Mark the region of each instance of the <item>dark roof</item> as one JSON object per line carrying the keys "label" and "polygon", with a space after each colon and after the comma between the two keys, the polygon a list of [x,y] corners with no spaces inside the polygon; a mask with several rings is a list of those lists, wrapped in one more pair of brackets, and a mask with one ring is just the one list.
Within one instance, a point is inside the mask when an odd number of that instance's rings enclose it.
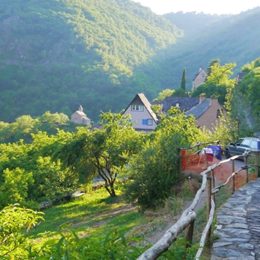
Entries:
{"label": "dark roof", "polygon": [[207,98],[205,99],[200,103],[193,107],[188,111],[184,114],[189,115],[193,115],[196,119],[200,117],[207,111],[211,104],[211,99]]}
{"label": "dark roof", "polygon": [[[199,104],[199,98],[195,97],[168,97],[161,102],[161,103],[163,106],[163,112],[167,112],[172,106],[179,106],[180,110],[184,112],[190,110],[190,109],[198,104]],[[180,105],[177,105],[178,104]]]}
{"label": "dark roof", "polygon": [[131,102],[126,108],[124,112],[123,113],[127,110],[130,105],[136,102],[141,102],[147,110],[155,122],[158,122],[158,119],[156,115],[151,108],[151,104],[150,103],[143,93],[138,93]]}

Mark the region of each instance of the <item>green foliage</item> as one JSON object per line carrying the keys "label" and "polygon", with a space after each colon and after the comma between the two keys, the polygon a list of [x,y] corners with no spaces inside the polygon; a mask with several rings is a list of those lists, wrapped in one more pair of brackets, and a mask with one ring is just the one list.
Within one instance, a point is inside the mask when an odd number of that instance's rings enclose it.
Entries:
{"label": "green foliage", "polygon": [[210,75],[208,75],[206,82],[202,85],[197,88],[192,94],[192,96],[198,96],[203,93],[205,93],[207,97],[213,97],[217,98],[221,105],[225,104],[225,108],[230,111],[231,107],[230,107],[233,91],[235,84],[235,79],[231,79],[231,77],[233,73],[233,69],[236,65],[231,63],[229,64],[221,65],[220,63],[213,61],[211,66],[210,67]]}
{"label": "green foliage", "polygon": [[165,89],[160,92],[159,93],[157,97],[157,98],[154,99],[154,101],[162,101],[166,98],[172,96],[175,92],[175,90],[173,89]]}
{"label": "green foliage", "polygon": [[188,243],[186,239],[182,237],[181,237],[176,240],[176,241],[169,249],[169,250],[164,253],[164,254],[157,259],[161,260],[168,259],[177,260],[181,259],[192,260],[194,259],[197,251],[199,247],[197,244],[192,245],[191,247],[187,247],[187,243]]}
{"label": "green foliage", "polygon": [[52,199],[58,196],[64,195],[74,190],[77,184],[78,176],[77,174],[64,167],[59,160],[52,160],[51,158],[63,143],[68,141],[72,137],[72,133],[67,133],[60,131],[56,136],[49,136],[45,133],[40,132],[33,135],[33,140],[31,144],[25,144],[22,142],[7,144],[0,144],[1,153],[0,158],[0,183],[1,199],[0,208],[11,203],[18,203],[26,204],[29,200],[38,201],[46,199]]}
{"label": "green foliage", "polygon": [[128,117],[126,117],[120,114],[107,113],[103,113],[100,120],[101,128],[90,131],[87,131],[77,136],[71,140],[71,143],[67,143],[59,152],[64,163],[79,172],[83,172],[83,174],[92,176],[96,173],[104,180],[106,189],[112,197],[116,196],[114,186],[117,177],[124,169],[131,156],[139,151],[139,146],[142,140],[140,134],[135,131],[132,127]]}
{"label": "green foliage", "polygon": [[45,199],[53,200],[58,198],[63,195],[68,194],[76,188],[77,182],[77,178],[75,178],[75,173],[67,168],[64,168],[59,160],[53,162],[50,157],[43,157],[39,156],[37,160],[35,165],[36,169],[33,175],[34,181],[33,185],[31,185],[31,191],[30,196],[33,200],[33,198],[37,198],[38,200]]}
{"label": "green foliage", "polygon": [[20,207],[16,205],[11,205],[6,207],[0,211],[0,259],[28,259],[30,252],[32,249],[32,245],[29,241],[25,234],[27,232],[43,220],[42,213],[36,212],[32,210]]}
{"label": "green foliage", "polygon": [[128,196],[132,201],[137,200],[138,203],[143,209],[151,207],[155,207],[162,204],[166,198],[170,195],[170,192],[174,185],[178,185],[182,178],[181,179],[179,160],[179,152],[178,148],[188,146],[194,142],[195,142],[200,132],[196,126],[193,118],[187,117],[177,109],[173,108],[169,112],[167,116],[163,118],[155,133],[151,134],[150,137],[143,146],[141,151],[131,159],[129,166],[129,170],[132,181],[127,190]]}
{"label": "green foliage", "polygon": [[74,126],[69,122],[68,116],[62,113],[55,113],[45,112],[44,114],[38,117],[34,118],[28,115],[24,115],[17,118],[14,122],[10,123],[0,122],[0,142],[6,143],[19,141],[21,138],[27,142],[31,142],[32,140],[31,135],[36,133],[40,131],[45,131],[50,134],[54,134],[58,132],[56,131],[59,129],[73,130]]}
{"label": "green foliage", "polygon": [[0,187],[0,209],[3,205],[2,203],[6,204],[5,203],[7,202],[12,204],[13,203],[23,203],[28,197],[28,193],[29,187],[33,182],[33,178],[32,173],[25,172],[25,170],[18,168],[14,168],[13,170],[9,170],[8,168],[3,171],[3,183]]}
{"label": "green foliage", "polygon": [[49,252],[44,252],[44,257],[48,257],[50,259],[94,259],[92,260],[105,259],[109,260],[118,259],[135,259],[141,254],[141,250],[134,244],[138,241],[128,239],[122,234],[115,230],[100,238],[90,238],[80,239],[74,231],[68,234],[61,234],[62,236],[60,240],[56,244],[52,244],[50,248],[49,243],[46,244],[49,246]]}
{"label": "green foliage", "polygon": [[235,89],[234,98],[232,103],[232,107],[233,117],[237,118],[240,122],[240,130],[243,131],[249,130],[254,131],[259,131],[260,127],[260,59],[256,59],[249,64],[245,65],[242,71],[243,75],[242,79],[238,82],[238,86]]}

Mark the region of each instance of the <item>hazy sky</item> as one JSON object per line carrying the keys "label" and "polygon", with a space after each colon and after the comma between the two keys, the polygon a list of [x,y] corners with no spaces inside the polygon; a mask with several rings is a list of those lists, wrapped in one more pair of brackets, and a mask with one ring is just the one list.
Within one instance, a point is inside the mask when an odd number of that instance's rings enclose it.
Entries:
{"label": "hazy sky", "polygon": [[180,11],[187,12],[192,11],[208,13],[213,14],[236,14],[241,12],[255,7],[260,6],[260,0],[202,0],[135,0],[133,1],[138,2],[145,6],[150,7],[155,13],[160,14]]}

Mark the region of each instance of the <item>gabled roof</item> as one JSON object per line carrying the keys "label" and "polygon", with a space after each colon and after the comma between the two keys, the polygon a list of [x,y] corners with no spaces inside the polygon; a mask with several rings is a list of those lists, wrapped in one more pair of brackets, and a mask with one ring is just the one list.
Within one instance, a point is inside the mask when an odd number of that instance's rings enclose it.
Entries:
{"label": "gabled roof", "polygon": [[167,112],[170,108],[174,106],[178,106],[180,110],[184,112],[190,110],[190,109],[198,104],[199,104],[199,98],[195,97],[168,97],[164,99],[161,104],[163,105],[163,112]]}
{"label": "gabled roof", "polygon": [[196,119],[200,117],[207,111],[211,104],[211,99],[207,98],[205,98],[202,102],[193,107],[188,111],[184,114],[189,115],[193,115]]}
{"label": "gabled roof", "polygon": [[195,75],[193,79],[193,81],[196,79],[199,74],[204,73],[207,75],[207,73],[204,69],[200,68],[199,70]]}
{"label": "gabled roof", "polygon": [[153,111],[151,107],[151,105],[147,98],[146,97],[143,93],[138,93],[126,108],[124,112],[123,113],[127,112],[126,111],[134,101],[138,100],[142,101],[141,102],[147,110],[150,115],[151,115],[152,119],[156,122],[158,122],[158,119],[156,115]]}
{"label": "gabled roof", "polygon": [[179,109],[187,115],[193,115],[196,119],[202,116],[207,110],[210,106],[211,104],[211,100],[210,98],[206,98],[202,101],[200,103],[200,99],[197,97],[169,97],[165,99],[160,103],[163,105],[163,112],[167,112],[170,108],[175,106],[179,107]]}

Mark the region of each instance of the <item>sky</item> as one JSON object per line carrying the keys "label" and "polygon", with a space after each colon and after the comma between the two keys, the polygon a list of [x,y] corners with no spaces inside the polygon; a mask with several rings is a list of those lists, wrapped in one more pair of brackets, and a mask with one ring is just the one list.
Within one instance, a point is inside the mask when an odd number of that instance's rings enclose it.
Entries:
{"label": "sky", "polygon": [[162,14],[172,12],[179,12],[177,11],[189,12],[193,11],[198,12],[202,12],[212,14],[237,14],[243,11],[256,7],[260,7],[260,0],[135,0],[133,1],[138,2],[144,6],[150,7],[152,11],[158,14]]}

